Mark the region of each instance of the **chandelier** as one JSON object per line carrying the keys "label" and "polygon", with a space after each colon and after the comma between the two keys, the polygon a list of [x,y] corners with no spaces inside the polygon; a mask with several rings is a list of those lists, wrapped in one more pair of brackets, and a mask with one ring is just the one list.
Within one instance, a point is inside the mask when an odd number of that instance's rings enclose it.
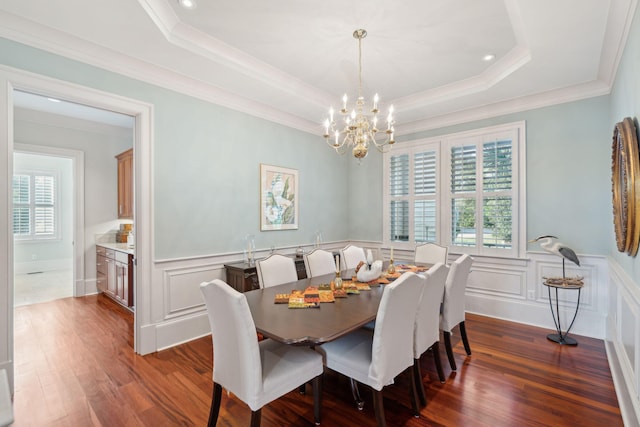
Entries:
{"label": "chandelier", "polygon": [[390,106],[386,120],[386,129],[382,130],[378,129],[378,106],[379,98],[377,92],[374,96],[372,108],[370,110],[365,105],[365,100],[362,94],[362,51],[361,47],[362,39],[366,37],[367,33],[365,29],[356,29],[352,36],[358,40],[358,64],[359,68],[358,81],[358,96],[353,107],[348,107],[348,98],[346,94],[342,97],[342,107],[339,111],[342,117],[343,125],[342,130],[334,120],[334,111],[332,106],[329,111],[329,118],[324,121],[324,137],[327,143],[339,154],[344,155],[350,148],[354,157],[360,160],[367,156],[369,145],[373,144],[378,151],[383,152],[385,146],[390,146],[395,143],[394,136],[394,128],[393,105]]}

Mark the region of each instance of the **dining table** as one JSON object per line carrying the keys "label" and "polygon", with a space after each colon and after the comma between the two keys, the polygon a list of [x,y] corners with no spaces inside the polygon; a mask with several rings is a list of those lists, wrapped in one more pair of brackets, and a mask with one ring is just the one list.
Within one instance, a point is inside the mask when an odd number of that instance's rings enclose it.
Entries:
{"label": "dining table", "polygon": [[[328,284],[336,278],[336,273],[331,274],[307,278],[284,284],[250,291],[244,293],[248,303],[254,322],[257,331],[264,336],[285,344],[296,345],[313,346],[334,340],[359,328],[376,319],[378,308],[386,285],[380,284],[370,284],[370,290],[362,290],[357,294],[349,294],[343,298],[335,298],[335,302],[320,303],[318,308],[289,308],[288,304],[275,304],[276,294],[289,294],[294,290],[303,291],[311,286],[318,287],[324,284]],[[355,274],[355,270],[347,270],[340,273],[343,281],[351,280]],[[424,271],[430,266],[423,266]]]}

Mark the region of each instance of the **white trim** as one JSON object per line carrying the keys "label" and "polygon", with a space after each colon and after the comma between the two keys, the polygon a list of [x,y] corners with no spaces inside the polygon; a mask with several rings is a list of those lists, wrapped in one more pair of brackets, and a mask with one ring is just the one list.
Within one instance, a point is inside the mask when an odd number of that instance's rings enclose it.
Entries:
{"label": "white trim", "polygon": [[[450,252],[465,252],[474,255],[481,255],[494,257],[521,258],[525,256],[526,244],[526,121],[518,121],[428,138],[405,142],[396,147],[392,152],[383,153],[383,201],[382,205],[383,229],[383,245],[407,250],[415,248],[413,229],[412,205],[410,204],[409,224],[410,236],[409,241],[405,242],[389,241],[390,227],[388,208],[390,203],[388,174],[390,158],[397,155],[407,153],[413,154],[417,151],[426,150],[436,149],[439,154],[437,178],[437,196],[436,201],[438,208],[437,238],[436,243],[448,246]],[[498,134],[506,134],[512,141],[512,171],[514,186],[510,191],[512,197],[514,222],[512,232],[512,241],[513,245],[511,250],[489,249],[480,247],[470,248],[453,246],[450,237],[448,230],[451,220],[450,209],[443,209],[450,201],[450,176],[448,172],[449,146],[453,144],[458,144],[460,140],[469,139],[469,144],[483,144],[486,135],[492,137]],[[414,201],[414,196],[410,194],[409,199]],[[479,215],[482,209],[477,209]],[[477,174],[482,172],[479,168]],[[479,189],[476,193],[483,191]]]}
{"label": "white trim", "polygon": [[605,345],[624,425],[633,426],[639,425],[640,417],[640,395],[639,391],[640,377],[640,371],[638,363],[640,359],[640,288],[624,270],[613,260],[609,258],[609,310],[607,318],[606,339]]}
{"label": "white trim", "polygon": [[[152,133],[153,108],[151,104],[67,82],[5,66],[0,66],[0,82],[4,90],[0,95],[0,124],[6,125],[7,132],[0,140],[0,160],[7,164],[7,182],[0,193],[0,222],[3,226],[0,239],[7,242],[6,251],[0,249],[0,271],[5,267],[8,274],[7,281],[0,280],[0,313],[6,304],[7,322],[0,321],[0,346],[8,349],[5,355],[0,350],[0,363],[7,361],[12,365],[10,371],[10,382],[13,388],[13,310],[9,308],[9,301],[13,301],[13,239],[8,239],[11,221],[8,215],[9,179],[13,172],[12,158],[13,146],[13,111],[12,90],[21,90],[54,97],[130,115],[136,117],[134,147],[136,168],[134,172],[135,190],[136,245],[137,265],[135,269],[135,278],[136,284],[135,297],[136,305],[134,335],[134,350],[142,354],[155,351],[155,348],[141,348],[141,342],[152,342],[156,340],[145,340],[141,335],[141,326],[151,322],[151,274],[153,255],[152,174]],[[6,328],[6,340],[4,333]]]}
{"label": "white trim", "polygon": [[[321,124],[246,98],[225,90],[148,63],[11,14],[0,11],[0,36],[8,39],[178,92],[312,134],[321,135]],[[597,78],[591,81],[541,93],[497,102],[398,125],[396,135],[400,136],[433,129],[609,94],[611,90],[638,0],[611,1]],[[323,109],[332,102],[333,96],[290,76],[283,72],[197,31],[182,23],[166,3],[160,0],[140,0],[140,5],[168,41],[195,54],[238,71],[250,79],[295,96],[302,96],[307,103],[311,102]],[[517,44],[504,59],[488,69],[486,73],[443,87],[390,101],[399,109],[426,106],[440,100],[456,98],[486,89],[529,62],[530,56],[517,2],[510,0],[505,2],[516,38]],[[625,20],[624,25],[614,25],[622,16]]]}

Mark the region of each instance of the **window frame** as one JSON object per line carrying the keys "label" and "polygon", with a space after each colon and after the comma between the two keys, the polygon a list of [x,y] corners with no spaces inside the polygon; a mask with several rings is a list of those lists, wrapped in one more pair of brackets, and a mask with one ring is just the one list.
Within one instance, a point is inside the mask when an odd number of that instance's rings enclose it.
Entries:
{"label": "window frame", "polygon": [[[13,203],[13,194],[12,197],[12,209],[11,219],[13,225],[13,214],[16,206],[29,207],[29,234],[22,234],[16,235],[13,231],[13,226],[11,227],[13,238],[17,241],[27,242],[30,241],[61,240],[60,205],[60,171],[56,170],[34,169],[15,169],[13,175],[25,175],[29,176],[29,185],[30,199],[28,204],[17,204]],[[53,233],[49,234],[36,234],[35,229],[35,212],[37,205],[35,201],[35,178],[40,176],[53,177],[53,201],[52,205],[54,218],[53,223]]]}
{"label": "window frame", "polygon": [[[526,247],[526,173],[525,166],[526,144],[526,121],[519,121],[504,124],[396,144],[392,150],[383,154],[383,245],[401,249],[414,250],[416,245],[423,242],[415,242],[414,219],[414,202],[419,199],[413,192],[414,178],[413,162],[415,153],[436,149],[437,154],[436,169],[436,239],[435,243],[449,247],[450,253],[467,253],[471,255],[477,255],[508,258],[524,258]],[[476,145],[477,161],[482,166],[483,143],[499,140],[504,137],[511,139],[511,171],[512,183],[511,188],[512,218],[511,249],[483,247],[481,237],[474,246],[453,245],[451,234],[452,221],[451,214],[451,205],[453,196],[451,192],[451,147],[472,143]],[[409,178],[410,194],[405,198],[409,200],[409,241],[393,241],[390,237],[391,230],[390,209],[391,201],[389,177],[391,157],[409,153],[410,158]],[[483,186],[483,167],[476,167],[476,189],[472,196],[476,201],[475,219],[477,229],[483,222],[483,198],[487,193]],[[500,196],[505,192],[490,192],[491,195]]]}

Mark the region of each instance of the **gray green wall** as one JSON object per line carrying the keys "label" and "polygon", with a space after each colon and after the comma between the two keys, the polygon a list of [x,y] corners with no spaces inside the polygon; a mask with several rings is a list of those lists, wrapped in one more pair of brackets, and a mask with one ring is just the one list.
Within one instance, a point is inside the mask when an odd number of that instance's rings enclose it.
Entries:
{"label": "gray green wall", "polygon": [[[0,63],[5,65],[127,97],[151,104],[154,109],[154,129],[152,153],[155,259],[168,259],[242,251],[244,235],[254,234],[257,249],[313,243],[316,230],[322,231],[324,242],[349,238],[348,204],[349,196],[347,157],[337,157],[320,136],[312,135],[117,74],[0,38]],[[300,182],[299,230],[259,232],[259,163],[298,169]]]}
{"label": "gray green wall", "polygon": [[[321,230],[325,241],[348,239],[382,241],[382,156],[374,151],[359,165],[352,158],[336,156],[319,137],[279,125],[168,90],[5,40],[0,39],[0,61],[4,64],[154,104],[153,188],[156,259],[186,257],[242,250],[245,234],[255,234],[258,249],[273,246],[293,246],[312,242],[315,231]],[[614,95],[594,98],[449,127],[402,137],[401,142],[525,119],[527,126],[527,237],[554,233],[580,253],[606,255],[612,251],[612,224],[610,186],[610,143],[614,117],[637,113],[638,57],[626,53]],[[260,232],[258,210],[259,163],[264,163],[298,169],[300,174],[300,229],[291,231]],[[626,51],[639,43],[636,24]],[[628,110],[624,104],[631,104],[631,111],[623,113],[616,110]],[[619,86],[630,87],[635,96]]]}
{"label": "gray green wall", "polygon": [[[594,98],[492,118],[405,136],[397,144],[410,141],[522,120],[526,121],[527,238],[532,238],[545,234],[554,234],[579,253],[607,255],[612,232],[610,154],[611,130],[609,122],[609,97],[603,96]],[[363,216],[362,210],[351,209],[351,238],[382,240],[382,227],[381,156],[374,162],[369,162],[361,168],[351,172],[353,199],[359,203],[364,201],[374,209]],[[375,193],[363,192],[368,183],[372,183]],[[541,250],[535,244],[530,250]],[[376,198],[369,198],[370,194],[375,194]]]}

